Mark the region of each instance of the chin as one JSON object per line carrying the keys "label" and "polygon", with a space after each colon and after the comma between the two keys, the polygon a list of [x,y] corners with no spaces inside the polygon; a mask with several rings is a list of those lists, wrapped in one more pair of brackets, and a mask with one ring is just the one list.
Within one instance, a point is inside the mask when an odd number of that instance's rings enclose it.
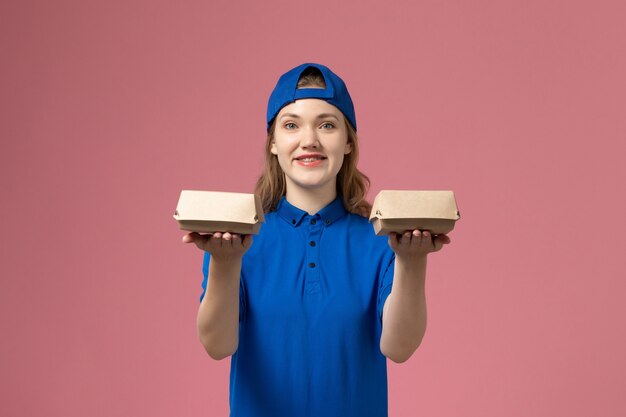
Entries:
{"label": "chin", "polygon": [[291,181],[295,186],[301,188],[305,189],[312,190],[318,189],[327,186],[328,182],[321,179],[320,180],[298,181]]}

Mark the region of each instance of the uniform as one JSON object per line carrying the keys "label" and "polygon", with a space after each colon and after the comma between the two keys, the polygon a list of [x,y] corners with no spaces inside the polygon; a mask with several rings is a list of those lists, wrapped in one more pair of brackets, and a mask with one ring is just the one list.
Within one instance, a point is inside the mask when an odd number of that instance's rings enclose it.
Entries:
{"label": "uniform", "polygon": [[[376,236],[367,218],[346,212],[340,196],[313,216],[292,205],[283,197],[276,210],[265,215],[265,222],[250,248],[243,257],[240,281],[240,317],[238,349],[231,359],[230,386],[230,417],[306,416],[343,417],[387,417],[387,382],[386,359],[380,351],[382,307],[392,288],[395,255],[384,236]],[[206,290],[210,254],[205,251],[202,288]]]}

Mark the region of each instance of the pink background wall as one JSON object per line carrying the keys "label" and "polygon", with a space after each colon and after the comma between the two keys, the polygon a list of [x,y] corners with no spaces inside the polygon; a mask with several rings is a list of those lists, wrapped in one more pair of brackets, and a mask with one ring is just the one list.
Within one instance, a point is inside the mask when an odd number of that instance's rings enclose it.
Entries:
{"label": "pink background wall", "polygon": [[625,416],[626,348],[624,293],[625,171],[623,164],[626,133],[626,51],[625,8],[620,1],[376,1],[314,2],[302,7],[287,1],[131,1],[12,1],[0,5],[1,54],[0,101],[1,266],[0,297],[0,416],[222,416],[227,414],[229,360],[215,362],[207,356],[196,337],[195,319],[201,287],[202,252],[179,241],[183,235],[171,217],[181,188],[250,192],[260,171],[266,100],[279,74],[304,61],[324,62],[345,78],[356,103],[362,149],[361,167],[372,179],[371,199],[379,189],[453,189],[463,217],[451,235],[452,244],[430,257],[427,284],[429,326],[423,345],[407,363],[389,365],[390,416]]}

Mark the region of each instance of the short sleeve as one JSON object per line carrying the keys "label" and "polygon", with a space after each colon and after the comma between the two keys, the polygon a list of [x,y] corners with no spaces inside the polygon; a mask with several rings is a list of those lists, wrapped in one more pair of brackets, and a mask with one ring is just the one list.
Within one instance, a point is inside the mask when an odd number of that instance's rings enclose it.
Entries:
{"label": "short sleeve", "polygon": [[210,255],[209,253],[205,251],[204,253],[202,270],[204,278],[203,277],[202,286],[202,293],[200,297],[200,301],[201,303],[203,299],[206,291],[208,280],[208,272],[210,260]]}
{"label": "short sleeve", "polygon": [[385,255],[381,263],[379,281],[377,303],[378,318],[382,321],[383,311],[384,304],[392,289],[395,261],[395,252],[390,249]]}
{"label": "short sleeve", "polygon": [[[206,292],[208,281],[208,275],[210,260],[210,253],[205,250],[204,254],[202,270],[203,274],[202,289],[202,293],[200,297],[200,301],[201,303]],[[239,303],[240,311],[239,317],[240,322],[245,312],[245,291],[242,277],[240,275],[239,298]]]}

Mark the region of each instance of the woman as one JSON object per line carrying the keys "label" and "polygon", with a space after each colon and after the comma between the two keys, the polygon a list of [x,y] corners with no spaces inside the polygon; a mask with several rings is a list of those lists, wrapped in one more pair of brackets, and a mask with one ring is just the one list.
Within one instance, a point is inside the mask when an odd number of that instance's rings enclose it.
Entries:
{"label": "woman", "polygon": [[193,242],[205,252],[203,290],[197,321],[199,338],[210,356],[216,360],[231,356],[230,393],[231,416],[387,416],[387,388],[386,357],[398,363],[406,361],[420,344],[426,328],[426,309],[424,287],[427,254],[438,250],[451,240],[445,235],[432,236],[426,231],[413,230],[386,238],[376,236],[367,218],[371,207],[364,199],[370,181],[357,170],[358,144],[353,104],[344,82],[327,67],[317,64],[303,64],[283,74],[269,99],[267,118],[266,164],[255,191],[261,197],[266,215],[261,231],[255,238],[228,233],[215,233],[211,235],[187,234],[182,241]]}

